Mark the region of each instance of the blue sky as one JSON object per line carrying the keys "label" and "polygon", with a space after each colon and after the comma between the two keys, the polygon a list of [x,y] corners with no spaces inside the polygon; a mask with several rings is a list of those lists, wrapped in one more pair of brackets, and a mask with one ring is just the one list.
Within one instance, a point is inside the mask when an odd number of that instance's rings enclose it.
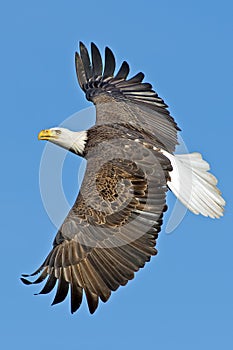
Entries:
{"label": "blue sky", "polygon": [[[232,69],[233,5],[231,1],[171,1],[91,1],[21,1],[2,2],[0,14],[1,61],[0,70],[1,102],[0,106],[1,124],[1,215],[1,344],[4,349],[75,349],[131,348],[172,349],[233,349],[233,338],[232,225],[232,109]],[[227,203],[225,216],[219,220],[207,219],[188,213],[175,231],[167,235],[163,229],[158,242],[159,254],[137,274],[134,280],[114,293],[107,304],[102,304],[94,315],[89,316],[85,302],[77,314],[71,315],[69,311],[69,301],[51,308],[52,295],[34,296],[41,286],[27,287],[19,282],[20,273],[32,272],[43,260],[50,249],[56,230],[44,209],[40,195],[39,180],[39,166],[45,144],[37,141],[37,134],[40,129],[57,125],[74,113],[90,106],[76,82],[73,56],[80,39],[87,45],[93,40],[102,50],[107,45],[113,49],[119,65],[123,59],[130,63],[132,74],[141,70],[146,74],[146,79],[167,102],[173,115],[181,128],[184,141],[190,151],[200,151],[211,164]],[[75,198],[77,190],[77,172],[81,161],[70,154],[64,165],[64,187],[70,202]],[[165,218],[165,227],[175,201],[170,195],[167,202],[170,206]],[[81,121],[76,129],[83,129]]]}

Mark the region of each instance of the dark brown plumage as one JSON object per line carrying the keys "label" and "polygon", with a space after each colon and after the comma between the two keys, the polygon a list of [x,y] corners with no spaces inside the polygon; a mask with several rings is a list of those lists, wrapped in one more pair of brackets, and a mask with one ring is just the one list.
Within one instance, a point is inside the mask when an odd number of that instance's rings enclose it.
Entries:
{"label": "dark brown plumage", "polygon": [[[134,277],[134,273],[144,266],[157,251],[155,245],[162,222],[163,213],[166,209],[166,195],[169,173],[172,169],[169,159],[155,149],[160,147],[171,152],[176,148],[178,127],[169,113],[164,102],[152,89],[150,84],[142,82],[144,76],[142,72],[127,80],[130,66],[124,61],[114,77],[115,59],[110,49],[106,47],[104,69],[99,51],[95,45],[91,44],[91,60],[85,46],[80,43],[80,54],[76,53],[76,68],[79,83],[87,98],[96,105],[96,125],[87,131],[87,139],[85,149],[82,155],[87,159],[86,173],[77,199],[55,237],[53,248],[39,269],[30,275],[23,275],[22,281],[27,284],[38,284],[47,278],[45,285],[39,294],[47,294],[57,285],[57,289],[53,304],[59,303],[65,299],[69,291],[71,295],[71,313],[75,312],[80,307],[84,291],[91,314],[96,310],[100,298],[104,303],[109,299],[111,292],[124,285]],[[33,282],[28,281],[25,277],[33,276],[40,272],[39,277]]]}

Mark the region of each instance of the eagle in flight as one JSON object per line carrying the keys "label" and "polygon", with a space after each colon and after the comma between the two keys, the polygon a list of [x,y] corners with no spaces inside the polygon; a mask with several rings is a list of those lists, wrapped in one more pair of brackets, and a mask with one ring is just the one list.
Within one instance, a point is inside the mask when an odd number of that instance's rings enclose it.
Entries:
{"label": "eagle in flight", "polygon": [[[46,279],[45,285],[39,294],[48,294],[58,284],[52,305],[64,301],[70,289],[71,310],[72,314],[80,307],[84,291],[90,313],[94,313],[98,306],[99,299],[106,303],[112,292],[134,278],[134,273],[144,266],[158,252],[155,248],[157,237],[161,229],[163,214],[166,210],[166,193],[169,188],[183,204],[194,213],[215,218],[222,216],[225,202],[216,186],[217,182],[216,178],[208,172],[209,164],[203,160],[200,153],[182,154],[174,154],[179,128],[169,112],[165,103],[152,88],[151,84],[143,82],[144,76],[141,72],[128,79],[129,65],[124,61],[115,75],[115,59],[111,50],[106,46],[104,64],[98,49],[92,42],[90,56],[86,47],[80,42],[80,52],[75,54],[75,63],[78,81],[88,100],[94,103],[96,110],[96,124],[88,130],[78,132],[59,127],[43,130],[39,133],[38,140],[47,140],[72,152],[86,159],[87,163],[85,175],[78,196],[55,237],[52,249],[40,267],[30,275],[22,275],[21,280],[26,284],[38,284]],[[37,275],[40,276],[33,282],[25,278]]]}

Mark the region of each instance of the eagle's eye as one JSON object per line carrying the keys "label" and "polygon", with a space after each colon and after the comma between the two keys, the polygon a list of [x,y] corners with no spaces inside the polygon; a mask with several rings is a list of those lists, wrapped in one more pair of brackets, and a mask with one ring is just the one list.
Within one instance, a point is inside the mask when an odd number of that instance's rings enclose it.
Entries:
{"label": "eagle's eye", "polygon": [[55,130],[56,134],[56,135],[60,135],[61,134],[61,130]]}

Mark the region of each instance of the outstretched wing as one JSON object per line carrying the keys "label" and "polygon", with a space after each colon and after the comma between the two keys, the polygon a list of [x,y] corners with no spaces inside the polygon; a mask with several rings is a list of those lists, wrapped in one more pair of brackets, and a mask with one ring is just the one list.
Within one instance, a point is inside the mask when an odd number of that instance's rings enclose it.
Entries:
{"label": "outstretched wing", "polygon": [[180,130],[174,120],[170,115],[167,106],[164,102],[152,88],[151,84],[142,82],[144,78],[144,74],[140,72],[133,77],[127,80],[129,72],[129,66],[127,62],[123,62],[117,74],[114,76],[115,66],[115,59],[111,50],[107,46],[105,50],[105,63],[103,68],[102,58],[98,49],[92,42],[91,47],[91,60],[86,47],[80,42],[80,54],[76,53],[76,70],[78,79],[80,86],[86,94],[87,99],[91,101],[95,104],[97,113],[96,120],[96,124],[119,123],[130,123],[139,128],[143,128],[153,134],[156,139],[162,144],[167,151],[173,152],[177,143],[177,130]]}
{"label": "outstretched wing", "polygon": [[[109,299],[111,292],[116,290],[120,285],[124,285],[134,277],[134,273],[144,266],[156,252],[155,245],[162,221],[163,213],[166,209],[165,200],[167,187],[168,171],[172,170],[169,160],[160,153],[142,144],[127,140],[119,139],[107,144],[103,143],[94,149],[88,156],[86,172],[79,194],[75,203],[57,234],[55,239],[53,248],[42,265],[32,276],[41,272],[34,284],[39,283],[47,278],[45,285],[39,294],[45,294],[50,292],[58,282],[57,289],[53,304],[59,303],[65,299],[70,288],[71,300],[71,313],[75,312],[79,308],[82,301],[83,290],[85,293],[90,312],[95,312],[100,298],[104,303]],[[25,278],[29,276],[24,274],[23,283],[33,284]]]}

